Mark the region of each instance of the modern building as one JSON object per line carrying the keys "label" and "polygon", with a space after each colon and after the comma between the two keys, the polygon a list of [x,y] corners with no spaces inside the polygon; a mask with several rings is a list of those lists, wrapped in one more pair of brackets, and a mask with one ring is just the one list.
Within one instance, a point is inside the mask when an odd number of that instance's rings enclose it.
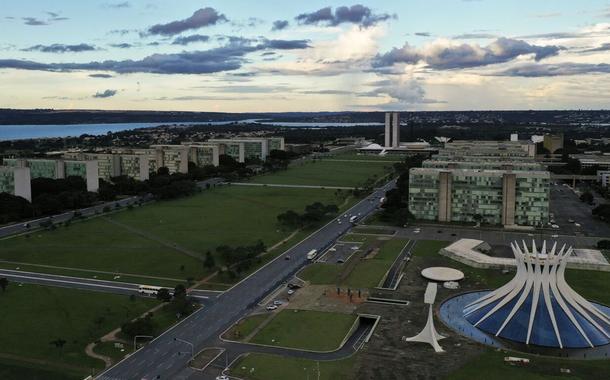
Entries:
{"label": "modern building", "polygon": [[385,136],[385,141],[384,148],[398,148],[400,145],[400,118],[398,112],[385,112],[385,131],[384,138]]}
{"label": "modern building", "polygon": [[127,176],[139,180],[148,180],[150,171],[150,163],[147,155],[138,154],[100,153],[89,153],[80,152],[76,153],[67,153],[62,156],[66,159],[83,160],[96,160],[98,163],[98,177],[107,181],[112,177],[123,176]]}
{"label": "modern building", "polygon": [[565,279],[566,260],[572,255],[572,247],[566,249],[565,243],[560,249],[555,241],[552,246],[544,241],[539,250],[534,240],[529,248],[524,241],[522,247],[515,241],[511,246],[517,265],[517,272],[513,279],[503,286],[482,296],[466,306],[463,311],[465,319],[478,329],[490,335],[521,345],[530,345],[562,349],[589,348],[610,344],[610,315],[606,314],[599,306],[589,302],[568,285]]}
{"label": "modern building", "polygon": [[598,181],[602,187],[607,188],[610,183],[610,170],[607,170],[603,171],[597,171],[597,177]]}
{"label": "modern building", "polygon": [[210,139],[205,143],[218,146],[220,155],[227,155],[242,163],[247,159],[258,159],[264,161],[272,150],[285,150],[285,143],[283,137],[239,137],[241,138],[219,139]]}
{"label": "modern building", "polygon": [[558,149],[563,149],[564,145],[564,136],[562,132],[558,134],[545,134],[543,138],[543,147],[548,150],[551,154],[555,153]]}
{"label": "modern building", "polygon": [[598,167],[598,168],[607,170],[610,169],[610,155],[598,154],[575,154],[570,156],[570,158],[577,159],[579,162],[582,168]]}
{"label": "modern building", "polygon": [[528,149],[524,149],[521,142],[469,141],[459,141],[448,144],[429,160],[424,161],[421,168],[410,169],[409,192],[409,210],[417,219],[444,222],[478,222],[508,226],[518,225],[531,226],[540,226],[549,222],[550,173],[539,164],[535,162]]}
{"label": "modern building", "polygon": [[31,202],[32,199],[31,194],[31,183],[30,168],[25,167],[0,166],[0,193],[7,193],[12,195],[21,197]]}
{"label": "modern building", "polygon": [[78,176],[84,179],[87,187],[87,191],[95,192],[99,189],[98,170],[98,162],[95,160],[76,160],[54,159],[31,159],[23,158],[7,159],[3,159],[4,165],[19,168],[29,168],[31,179],[42,178],[57,179],[61,179],[73,176]]}

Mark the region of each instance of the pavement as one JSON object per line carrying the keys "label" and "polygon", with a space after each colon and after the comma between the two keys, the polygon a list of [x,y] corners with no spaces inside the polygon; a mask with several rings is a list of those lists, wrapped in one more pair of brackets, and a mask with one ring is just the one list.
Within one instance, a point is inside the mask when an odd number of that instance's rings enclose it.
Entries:
{"label": "pavement", "polygon": [[[187,349],[197,352],[206,347],[213,347],[217,342],[218,336],[230,326],[248,314],[251,309],[270,292],[287,280],[299,270],[309,263],[306,257],[307,252],[316,249],[320,252],[333,244],[335,240],[351,228],[351,224],[339,222],[335,218],[333,220],[275,259],[268,263],[257,271],[216,298],[216,302],[195,312],[135,353],[97,376],[98,379],[110,380],[119,379],[197,379],[202,373],[188,367],[189,356],[183,354]],[[395,186],[395,181],[391,181],[352,207],[345,214],[366,216],[371,213],[378,207],[380,198],[384,196],[386,191]],[[290,256],[291,260],[285,260],[283,256]]]}
{"label": "pavement", "polygon": [[[610,224],[593,218],[591,211],[595,206],[588,205],[580,200],[578,195],[572,187],[563,185],[559,182],[558,185],[551,184],[550,211],[553,215],[555,222],[559,227],[558,232],[570,235],[593,236],[610,236]],[[606,203],[599,197],[595,197],[596,203]],[[578,227],[573,223],[569,222],[569,218],[582,226]]]}
{"label": "pavement", "polygon": [[[0,269],[0,277],[4,277],[13,282],[20,283],[26,283],[50,286],[64,287],[68,288],[119,294],[140,296],[139,289],[140,284],[101,280],[40,273],[17,270]],[[189,296],[201,302],[207,303],[207,301],[211,301],[217,297],[222,292],[195,289],[188,292]]]}

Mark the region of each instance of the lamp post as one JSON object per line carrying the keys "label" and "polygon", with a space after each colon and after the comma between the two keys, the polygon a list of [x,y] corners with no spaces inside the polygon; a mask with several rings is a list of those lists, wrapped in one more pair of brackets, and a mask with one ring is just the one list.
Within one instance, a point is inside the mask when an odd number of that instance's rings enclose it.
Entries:
{"label": "lamp post", "polygon": [[135,337],[134,335],[133,348],[134,346],[133,350],[135,353],[136,349],[136,342],[137,338],[153,338],[153,336],[143,335],[136,335]]}

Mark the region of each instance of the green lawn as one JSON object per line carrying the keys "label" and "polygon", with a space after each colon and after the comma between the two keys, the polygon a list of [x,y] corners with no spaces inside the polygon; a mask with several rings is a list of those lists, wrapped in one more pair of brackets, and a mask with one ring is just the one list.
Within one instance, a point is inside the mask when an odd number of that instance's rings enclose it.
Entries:
{"label": "green lawn", "polygon": [[371,259],[364,260],[356,266],[345,281],[345,285],[354,288],[373,288],[379,285],[380,282],[408,241],[409,240],[393,239],[385,242],[380,248],[378,253]]}
{"label": "green lawn", "polygon": [[67,369],[60,370],[55,368],[50,368],[43,364],[36,364],[25,362],[21,362],[11,359],[0,359],[0,379],[5,380],[82,380],[85,376],[85,372],[81,371],[75,371]]}
{"label": "green lawn", "polygon": [[304,270],[299,273],[299,277],[316,285],[326,285],[337,284],[341,277],[342,272],[348,269],[351,260],[358,260],[353,269],[346,278],[340,285],[361,289],[377,287],[382,279],[409,240],[396,239],[380,241],[376,240],[376,237],[367,235],[347,235],[342,238],[343,241],[356,241],[363,242],[360,248],[361,251],[367,250],[373,243],[380,245],[379,251],[373,258],[367,259],[363,259],[353,256],[348,263],[342,265],[322,263],[317,263],[307,266]]}
{"label": "green lawn", "polygon": [[[490,350],[468,362],[461,368],[447,376],[446,380],[462,380],[479,379],[483,373],[485,378],[490,378],[496,380],[511,380],[515,379],[526,380],[547,380],[558,379],[583,380],[607,378],[610,368],[610,360],[594,360],[590,361],[576,360],[565,360],[530,356],[523,354],[514,354],[492,351]],[[511,366],[503,362],[504,356],[514,356],[530,358],[530,364],[523,366]],[[561,374],[560,368],[570,369],[571,374]]]}
{"label": "green lawn", "polygon": [[[173,248],[174,244],[202,256],[208,249],[213,253],[217,246],[225,244],[233,246],[254,244],[260,238],[269,247],[285,238],[288,233],[279,229],[276,222],[277,215],[290,209],[301,212],[306,205],[316,202],[342,204],[346,197],[338,198],[333,190],[309,189],[262,188],[227,186],[206,191],[194,196],[177,200],[159,202],[136,209],[113,214],[107,218],[129,227],[120,226],[102,218],[96,218],[52,231],[33,232],[29,238],[21,236],[1,241],[0,259],[27,263],[52,265],[76,268],[183,279],[190,277],[197,279],[205,276],[207,272],[198,259],[189,256]],[[353,204],[351,198],[346,206]],[[145,283],[155,283],[151,280]],[[154,239],[161,239],[161,243]]]}
{"label": "green lawn", "polygon": [[310,350],[319,351],[331,351],[337,349],[349,331],[356,319],[355,315],[303,310],[283,309],[262,330],[255,335],[251,341],[253,343]]}
{"label": "green lawn", "polygon": [[375,177],[380,178],[386,174],[391,170],[391,163],[383,162],[349,162],[322,160],[315,161],[307,161],[291,166],[289,170],[281,171],[265,175],[254,177],[251,182],[258,183],[330,186],[358,187],[363,185],[367,179]]}
{"label": "green lawn", "polygon": [[355,357],[337,361],[327,361],[315,362],[310,360],[284,357],[264,354],[249,354],[236,362],[231,369],[230,374],[237,377],[250,380],[306,380],[310,379],[331,380],[344,380],[353,378]]}
{"label": "green lawn", "polygon": [[404,161],[405,155],[396,156],[398,155],[386,155],[384,156],[359,154],[353,151],[350,151],[328,156],[327,160],[330,159],[342,160],[365,161],[374,161],[387,162],[391,163],[400,162]]}
{"label": "green lawn", "polygon": [[[126,296],[50,287],[46,287],[26,284],[22,286],[11,283],[5,292],[0,294],[0,326],[4,327],[0,339],[0,354],[16,355],[25,359],[34,359],[48,361],[49,368],[64,365],[81,367],[86,374],[90,368],[102,368],[103,362],[86,356],[84,350],[85,346],[127,321],[132,319],[156,305],[158,301],[151,299],[137,298],[133,300]],[[60,339],[66,341],[62,349],[56,348],[51,342]]]}
{"label": "green lawn", "polygon": [[223,335],[224,338],[232,340],[242,340],[252,333],[265,320],[270,317],[270,314],[258,314],[247,317],[241,320],[238,325],[235,325]]}

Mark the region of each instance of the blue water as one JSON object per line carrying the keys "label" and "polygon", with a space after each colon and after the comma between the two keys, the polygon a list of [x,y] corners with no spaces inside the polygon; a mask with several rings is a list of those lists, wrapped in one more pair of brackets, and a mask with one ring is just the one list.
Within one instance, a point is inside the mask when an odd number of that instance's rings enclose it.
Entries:
{"label": "blue water", "polygon": [[[92,135],[101,135],[111,132],[116,132],[144,128],[155,127],[161,125],[190,125],[197,124],[224,125],[236,122],[234,121],[223,121],[221,122],[201,122],[165,123],[161,122],[153,123],[112,123],[90,124],[72,124],[50,125],[0,125],[0,141],[5,140],[31,139],[36,138],[61,137],[78,136],[85,134]],[[315,128],[337,126],[349,127],[351,126],[374,125],[382,125],[382,123],[334,123],[314,122],[310,123],[306,122],[270,122],[260,121],[267,125],[302,128]],[[238,121],[241,123],[258,123],[259,121],[254,119]]]}

